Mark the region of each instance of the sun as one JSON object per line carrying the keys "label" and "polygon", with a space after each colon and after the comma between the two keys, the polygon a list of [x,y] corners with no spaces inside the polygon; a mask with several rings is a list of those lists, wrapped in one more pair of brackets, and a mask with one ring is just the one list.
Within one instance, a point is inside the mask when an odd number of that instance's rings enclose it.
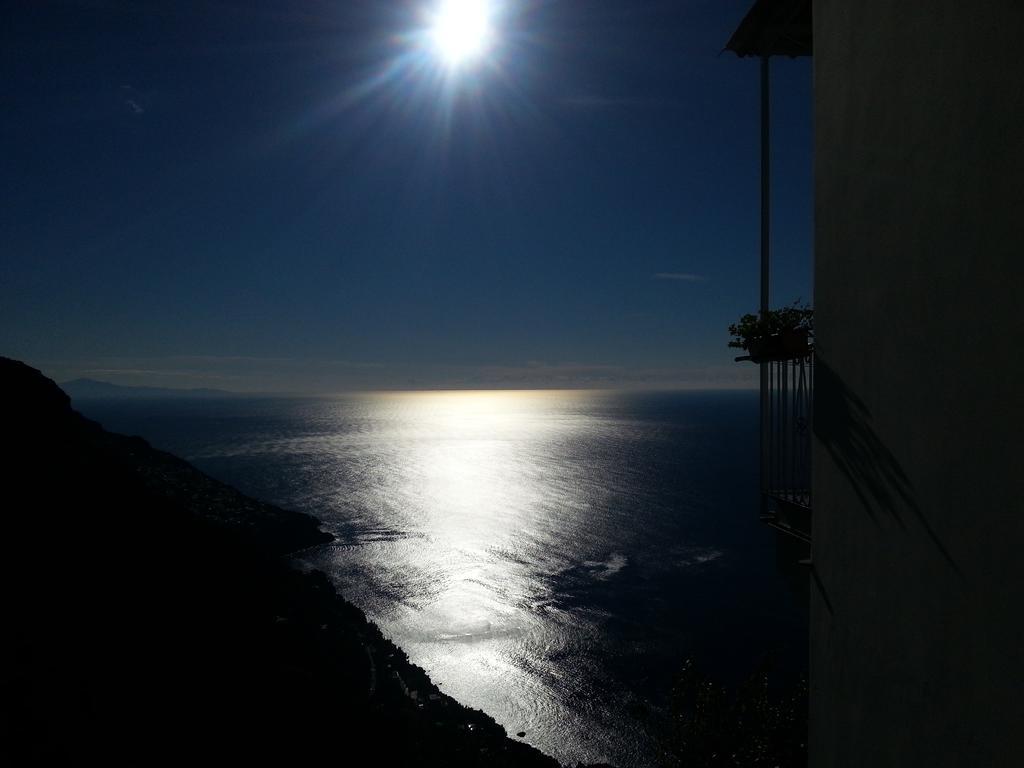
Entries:
{"label": "sun", "polygon": [[450,67],[458,67],[476,59],[486,52],[493,42],[494,32],[492,21],[493,12],[492,3],[487,0],[440,0],[430,18],[429,36],[434,51],[444,63]]}

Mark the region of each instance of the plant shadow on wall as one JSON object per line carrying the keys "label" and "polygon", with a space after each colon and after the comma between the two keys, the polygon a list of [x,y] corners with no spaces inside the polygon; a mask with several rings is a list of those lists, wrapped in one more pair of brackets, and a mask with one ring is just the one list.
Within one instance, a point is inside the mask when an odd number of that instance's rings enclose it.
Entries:
{"label": "plant shadow on wall", "polygon": [[906,531],[905,510],[911,514],[952,569],[962,578],[962,574],[951,555],[930,524],[915,498],[909,478],[899,462],[873,429],[871,412],[863,401],[849,389],[835,371],[818,356],[815,363],[814,434],[828,452],[834,464],[845,475],[871,519],[877,523],[880,513],[886,515]]}

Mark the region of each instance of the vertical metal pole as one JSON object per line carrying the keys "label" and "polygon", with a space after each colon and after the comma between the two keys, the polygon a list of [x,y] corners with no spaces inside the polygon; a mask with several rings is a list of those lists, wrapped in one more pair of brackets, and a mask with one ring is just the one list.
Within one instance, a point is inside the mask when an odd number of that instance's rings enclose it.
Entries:
{"label": "vertical metal pole", "polygon": [[813,465],[812,441],[813,431],[814,373],[814,355],[812,351],[807,357],[807,391],[806,426],[807,470],[806,474],[807,482],[807,507],[813,509],[813,499],[812,495],[813,481],[812,469]]}
{"label": "vertical metal pole", "polygon": [[760,289],[760,310],[763,318],[769,310],[770,219],[770,188],[771,184],[770,149],[770,94],[769,57],[764,54],[761,59],[761,217],[760,266],[761,270]]}
{"label": "vertical metal pole", "polygon": [[[770,206],[770,100],[769,57],[762,54],[760,67],[761,123],[761,224],[760,247],[761,276],[760,281],[760,314],[763,321],[766,317],[769,309]],[[763,494],[769,481],[767,470],[770,458],[769,399],[770,380],[769,375],[769,363],[761,363],[760,368],[760,434],[761,464],[760,481],[762,494],[761,499],[761,515],[768,513],[767,500]]]}

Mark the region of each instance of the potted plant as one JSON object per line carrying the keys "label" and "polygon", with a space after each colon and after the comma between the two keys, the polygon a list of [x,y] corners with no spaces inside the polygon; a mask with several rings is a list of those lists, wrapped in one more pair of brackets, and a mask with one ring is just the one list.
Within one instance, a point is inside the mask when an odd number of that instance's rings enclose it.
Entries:
{"label": "potted plant", "polygon": [[763,317],[752,314],[744,314],[738,322],[729,326],[729,333],[734,337],[727,346],[745,350],[752,361],[761,362],[768,360],[796,358],[807,354],[813,335],[813,309],[808,305],[801,306],[798,300],[791,305],[767,312]]}

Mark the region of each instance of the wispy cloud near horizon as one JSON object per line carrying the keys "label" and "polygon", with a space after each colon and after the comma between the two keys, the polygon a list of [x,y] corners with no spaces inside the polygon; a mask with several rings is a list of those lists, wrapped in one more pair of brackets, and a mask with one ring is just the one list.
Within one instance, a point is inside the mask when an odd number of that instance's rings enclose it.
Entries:
{"label": "wispy cloud near horizon", "polygon": [[414,364],[399,362],[368,362],[332,359],[266,358],[235,356],[172,356],[164,358],[109,358],[88,360],[32,361],[57,382],[65,382],[80,378],[94,378],[124,386],[187,388],[213,387],[238,393],[277,394],[328,394],[348,391],[484,389],[746,389],[757,385],[749,370],[733,365],[634,366],[596,362],[554,362],[536,361],[482,364],[450,363]]}
{"label": "wispy cloud near horizon", "polygon": [[561,105],[568,108],[587,109],[608,109],[622,107],[658,107],[668,105],[672,103],[662,99],[655,99],[607,96],[595,94],[579,94],[563,97],[560,101]]}
{"label": "wispy cloud near horizon", "polygon": [[653,275],[653,279],[660,280],[688,282],[707,282],[707,277],[703,275],[692,273],[664,272],[659,272]]}

